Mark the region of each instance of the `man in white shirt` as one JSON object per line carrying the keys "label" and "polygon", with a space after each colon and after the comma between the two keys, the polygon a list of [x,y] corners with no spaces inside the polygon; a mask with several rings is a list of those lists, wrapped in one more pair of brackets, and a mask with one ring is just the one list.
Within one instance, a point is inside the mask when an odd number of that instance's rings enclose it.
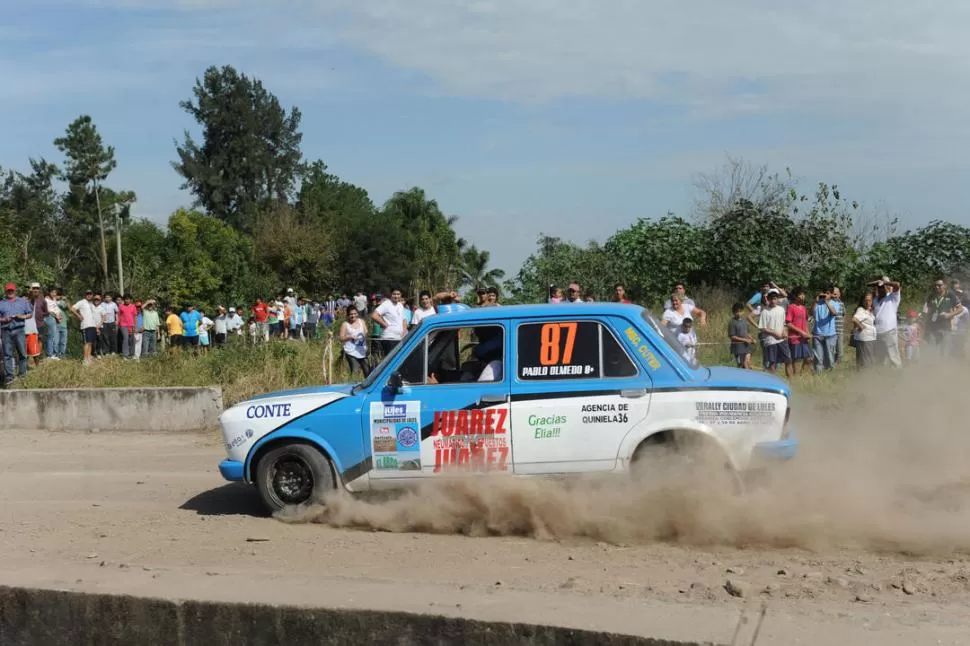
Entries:
{"label": "man in white shirt", "polygon": [[876,287],[876,296],[873,302],[873,311],[877,336],[874,355],[878,365],[887,361],[895,367],[903,367],[899,350],[897,327],[898,311],[901,295],[901,286],[899,282],[892,281],[885,276],[868,284]]}
{"label": "man in white shirt", "polygon": [[101,313],[92,302],[94,295],[92,290],[87,290],[84,295],[84,298],[70,307],[70,311],[79,319],[84,344],[83,353],[83,359],[85,363],[89,363],[91,359],[94,343],[96,343],[101,319]]}
{"label": "man in white shirt", "polygon": [[576,282],[571,282],[567,288],[567,303],[584,303],[581,291],[581,286]]}
{"label": "man in white shirt", "polygon": [[778,304],[780,293],[777,289],[771,288],[764,297],[764,302],[756,321],[753,313],[749,314],[749,322],[758,329],[760,333],[765,367],[768,371],[775,374],[779,363],[784,363],[786,375],[791,377],[793,372],[791,355],[787,335],[786,313],[785,308]]}
{"label": "man in white shirt", "polygon": [[419,308],[415,309],[412,316],[411,327],[416,327],[422,320],[437,315],[432,298],[429,291],[421,291],[419,298]]}
{"label": "man in white shirt", "polygon": [[100,354],[115,354],[118,350],[118,338],[119,333],[117,319],[119,310],[110,293],[105,292],[102,302],[99,307],[102,319],[101,330],[99,336],[102,346],[100,349]]}
{"label": "man in white shirt", "polygon": [[401,289],[393,289],[389,299],[384,299],[371,315],[372,320],[382,327],[380,339],[383,353],[386,357],[401,340],[407,332]]}

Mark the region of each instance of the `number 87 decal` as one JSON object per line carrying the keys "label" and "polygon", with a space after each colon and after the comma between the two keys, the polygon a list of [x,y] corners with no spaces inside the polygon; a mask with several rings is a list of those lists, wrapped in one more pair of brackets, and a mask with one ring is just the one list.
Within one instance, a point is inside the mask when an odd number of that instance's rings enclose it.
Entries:
{"label": "number 87 decal", "polygon": [[[563,322],[561,323],[550,323],[544,324],[541,330],[540,365],[546,366],[571,363],[578,323],[574,322]],[[565,335],[561,334],[565,330]]]}

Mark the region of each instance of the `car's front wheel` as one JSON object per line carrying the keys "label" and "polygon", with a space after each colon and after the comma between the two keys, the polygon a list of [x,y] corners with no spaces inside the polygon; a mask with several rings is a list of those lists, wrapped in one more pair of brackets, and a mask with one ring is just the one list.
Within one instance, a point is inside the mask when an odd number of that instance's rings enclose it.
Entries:
{"label": "car's front wheel", "polygon": [[271,512],[297,512],[310,505],[323,503],[326,496],[336,488],[336,478],[330,462],[319,450],[307,444],[301,443],[294,443],[273,448],[263,456],[257,464],[256,485],[263,502]]}

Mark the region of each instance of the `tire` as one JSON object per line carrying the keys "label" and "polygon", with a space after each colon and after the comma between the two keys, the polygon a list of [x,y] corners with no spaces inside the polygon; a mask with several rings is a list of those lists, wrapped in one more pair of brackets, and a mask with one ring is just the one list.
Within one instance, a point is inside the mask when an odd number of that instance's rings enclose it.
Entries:
{"label": "tire", "polygon": [[336,489],[336,479],[331,463],[327,457],[314,447],[303,443],[293,443],[274,448],[261,457],[257,466],[256,484],[259,494],[267,508],[273,513],[281,512],[290,513],[298,512],[314,504],[323,504],[327,495]]}
{"label": "tire", "polygon": [[630,467],[631,475],[637,482],[649,487],[671,487],[706,494],[722,495],[726,494],[733,495],[743,492],[742,480],[729,462],[721,447],[705,436],[691,432],[678,433],[664,433],[653,436],[642,442],[635,452]]}

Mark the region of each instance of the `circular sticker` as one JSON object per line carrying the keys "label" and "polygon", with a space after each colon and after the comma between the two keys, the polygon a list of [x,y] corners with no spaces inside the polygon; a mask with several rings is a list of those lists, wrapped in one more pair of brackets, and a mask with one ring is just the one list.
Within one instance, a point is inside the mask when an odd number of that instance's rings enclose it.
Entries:
{"label": "circular sticker", "polygon": [[398,441],[402,447],[409,448],[414,447],[418,441],[418,437],[416,431],[410,427],[406,427],[399,430],[397,436]]}

